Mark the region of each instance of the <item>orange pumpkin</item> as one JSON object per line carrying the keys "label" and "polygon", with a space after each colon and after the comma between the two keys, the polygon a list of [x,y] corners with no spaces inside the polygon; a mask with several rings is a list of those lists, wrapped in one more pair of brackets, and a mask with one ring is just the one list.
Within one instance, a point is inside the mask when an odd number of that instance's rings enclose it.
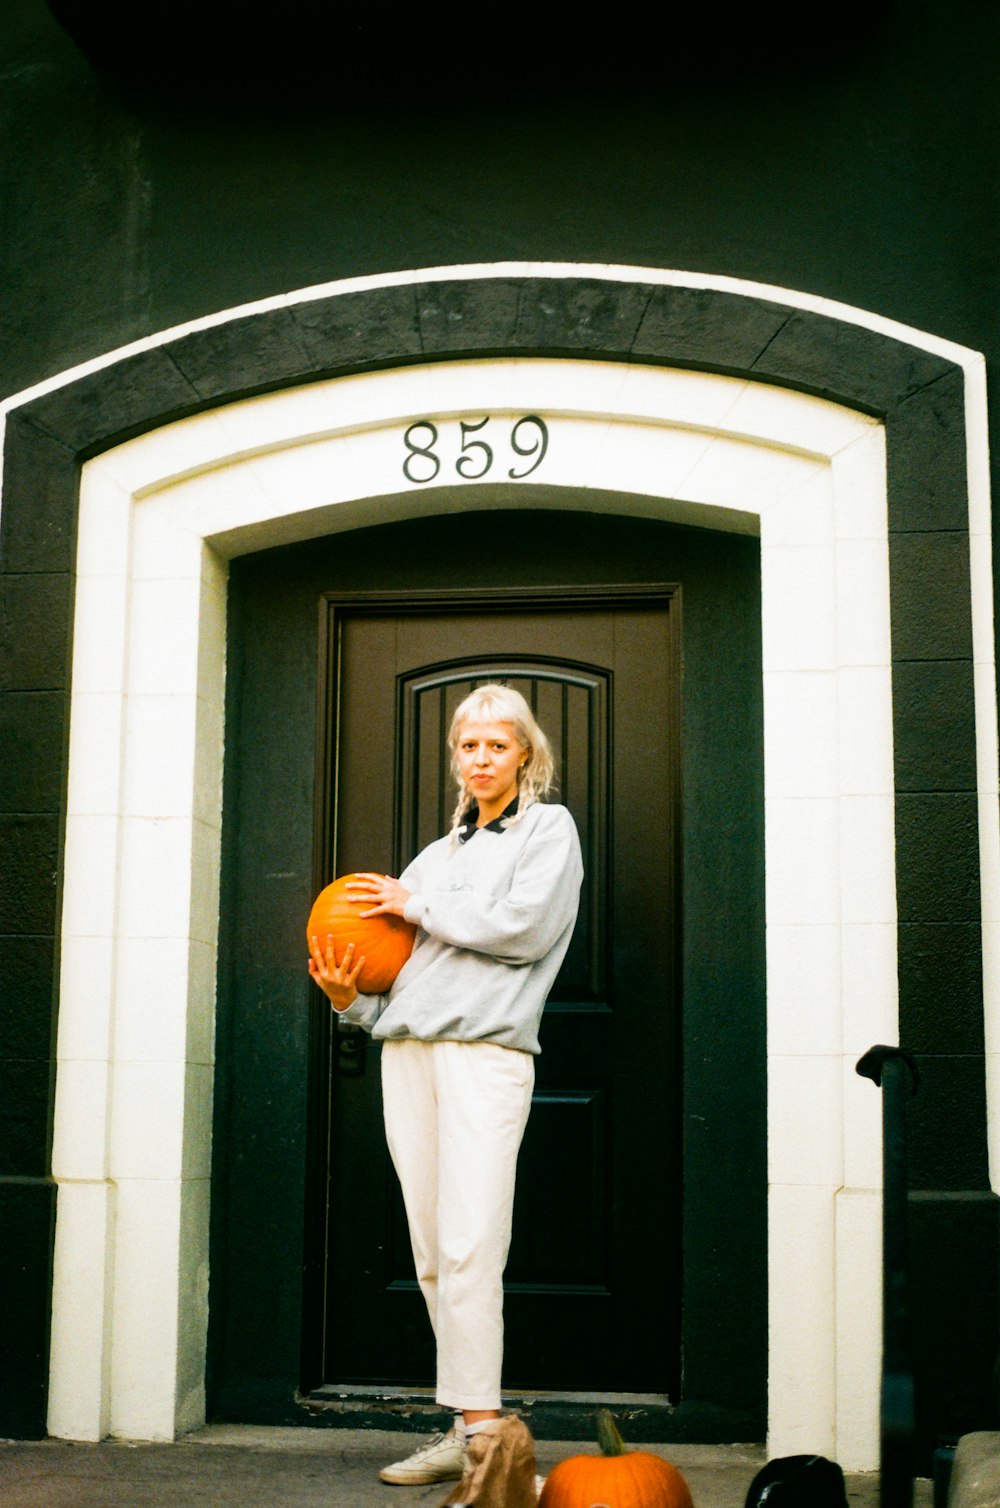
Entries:
{"label": "orange pumpkin", "polygon": [[313,904],[307,927],[307,940],[318,936],[321,948],[325,948],[328,935],[333,937],[335,961],[340,964],[348,944],[353,942],[355,946],[354,960],[364,955],[365,962],[357,981],[359,993],[380,994],[389,989],[412,951],[416,928],[399,916],[386,913],[364,919],[360,914],[365,906],[349,899],[348,883],[363,877],[356,874],[348,874],[337,879],[321,891]]}
{"label": "orange pumpkin", "polygon": [[603,1454],[575,1456],[559,1463],[547,1477],[539,1499],[539,1508],[694,1508],[690,1491],[682,1474],[668,1461],[644,1451],[627,1451],[612,1417],[606,1409],[598,1414],[598,1436]]}

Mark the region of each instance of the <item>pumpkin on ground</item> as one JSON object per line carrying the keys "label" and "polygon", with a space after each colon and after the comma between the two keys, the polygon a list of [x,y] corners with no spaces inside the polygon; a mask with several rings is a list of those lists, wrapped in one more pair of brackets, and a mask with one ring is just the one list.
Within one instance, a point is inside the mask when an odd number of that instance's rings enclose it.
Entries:
{"label": "pumpkin on ground", "polygon": [[598,1414],[598,1438],[603,1454],[575,1456],[559,1463],[548,1475],[539,1499],[539,1508],[694,1508],[690,1491],[682,1474],[669,1461],[645,1451],[627,1451],[613,1418],[606,1409]]}
{"label": "pumpkin on ground", "polygon": [[327,937],[333,937],[335,960],[339,967],[349,942],[355,945],[354,960],[364,955],[365,963],[357,981],[357,989],[364,994],[380,994],[389,989],[412,951],[417,928],[398,916],[386,913],[364,919],[359,913],[365,910],[365,904],[349,899],[353,893],[347,889],[348,884],[364,877],[357,874],[347,874],[335,880],[321,891],[313,904],[307,927],[307,939],[317,936],[321,948],[325,949]]}

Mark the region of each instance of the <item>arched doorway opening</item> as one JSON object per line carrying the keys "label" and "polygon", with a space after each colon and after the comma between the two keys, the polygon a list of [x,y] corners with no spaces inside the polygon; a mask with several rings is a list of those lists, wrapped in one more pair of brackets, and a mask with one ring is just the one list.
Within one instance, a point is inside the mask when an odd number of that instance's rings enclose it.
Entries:
{"label": "arched doorway opening", "polygon": [[[218,1064],[231,1086],[217,1113],[214,1286],[216,1410],[236,1419],[261,1402],[261,1380],[288,1367],[298,1338],[275,1299],[276,1273],[303,1198],[302,1121],[316,1142],[304,1196],[314,1209],[305,1313],[304,1386],[317,1413],[325,1402],[354,1417],[419,1417],[433,1363],[379,1121],[378,1048],[331,1036],[301,976],[301,915],[314,850],[320,852],[316,886],[344,868],[399,865],[446,805],[430,748],[467,676],[504,673],[534,699],[558,750],[564,795],[585,838],[588,878],[576,943],[545,1018],[535,1104],[522,1157],[507,1307],[507,1377],[535,1429],[565,1429],[574,1406],[589,1416],[595,1393],[642,1402],[644,1427],[692,1437],[761,1435],[766,1395],[766,1120],[762,701],[757,537],[690,528],[610,511],[506,510],[499,490],[491,508],[380,526],[244,557],[231,563],[227,780]],[[307,1111],[301,1020],[311,1022],[314,1088]],[[307,736],[319,704],[318,811],[310,800],[317,760]],[[316,656],[316,609],[328,610]],[[396,769],[404,773],[400,808],[392,796]]]}

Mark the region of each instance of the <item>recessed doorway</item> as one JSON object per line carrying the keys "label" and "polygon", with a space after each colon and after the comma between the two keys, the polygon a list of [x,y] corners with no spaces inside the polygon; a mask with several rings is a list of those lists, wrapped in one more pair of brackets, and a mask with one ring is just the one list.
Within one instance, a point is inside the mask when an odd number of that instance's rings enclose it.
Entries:
{"label": "recessed doorway", "polygon": [[[287,1418],[294,1387],[403,1387],[430,1380],[430,1337],[407,1263],[406,1241],[378,1123],[377,1047],[366,1044],[363,1074],[335,1072],[339,1045],[302,972],[302,925],[311,889],[336,867],[398,867],[440,817],[442,798],[430,783],[397,780],[408,728],[435,723],[462,676],[520,676],[548,706],[568,758],[565,798],[585,830],[591,880],[578,947],[547,1013],[536,1108],[524,1150],[508,1298],[507,1387],[573,1393],[640,1393],[663,1402],[662,1429],[732,1438],[760,1436],[766,1400],[766,1292],[762,749],[758,546],[755,539],[622,516],[494,510],[388,525],[242,558],[232,568],[219,1069],[226,1087],[217,1128],[211,1407],[235,1417]],[[334,749],[349,782],[352,754],[387,736],[361,796],[333,801]],[[290,814],[317,767],[312,725],[320,726],[317,816],[308,832]],[[287,1262],[303,1206],[310,1210],[304,1284]],[[295,1278],[300,1281],[301,1335],[291,1333]],[[277,1382],[300,1338],[294,1377]],[[316,653],[317,608],[327,662]]]}

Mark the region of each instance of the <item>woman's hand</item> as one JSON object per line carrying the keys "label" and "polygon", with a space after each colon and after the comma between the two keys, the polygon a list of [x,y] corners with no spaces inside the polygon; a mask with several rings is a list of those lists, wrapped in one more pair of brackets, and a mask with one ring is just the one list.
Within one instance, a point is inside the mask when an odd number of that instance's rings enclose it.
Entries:
{"label": "woman's hand", "polygon": [[389,914],[403,916],[404,908],[412,893],[392,877],[374,873],[362,873],[356,881],[349,882],[346,888],[349,892],[358,891],[357,895],[351,894],[348,898],[353,902],[368,908],[359,913],[361,917]]}
{"label": "woman's hand", "polygon": [[347,1009],[357,997],[356,981],[365,961],[363,954],[354,964],[354,943],[348,943],[341,964],[336,963],[333,938],[328,934],[325,949],[321,947],[319,937],[314,934],[310,939],[309,973],[314,981],[328,997],[336,1010],[342,1011]]}

